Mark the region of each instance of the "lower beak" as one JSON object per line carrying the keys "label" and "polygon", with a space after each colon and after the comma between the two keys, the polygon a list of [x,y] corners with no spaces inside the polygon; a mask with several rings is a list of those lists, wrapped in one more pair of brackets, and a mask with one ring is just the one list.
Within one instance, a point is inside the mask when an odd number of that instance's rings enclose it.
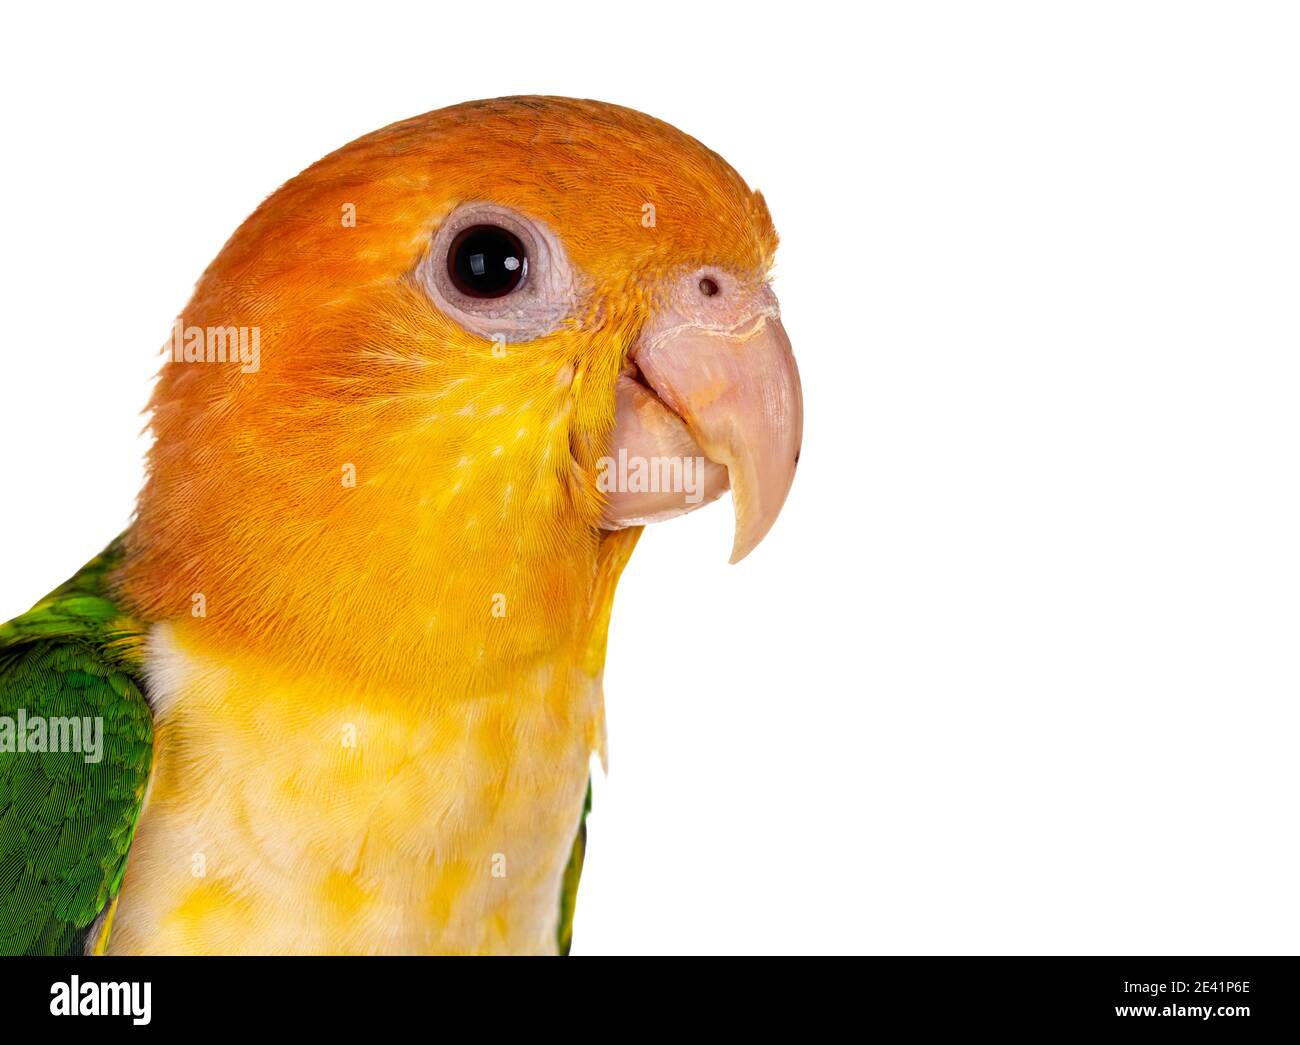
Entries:
{"label": "lower beak", "polygon": [[765,309],[733,326],[685,324],[642,340],[631,353],[636,371],[621,379],[613,450],[642,458],[682,457],[696,452],[704,460],[703,496],[692,503],[660,495],[648,498],[627,490],[608,497],[604,523],[612,528],[683,513],[718,496],[728,483],[732,491],[736,521],[731,563],[744,558],[766,535],[778,515],[793,481],[802,440],[802,397],[799,377],[789,340],[774,308]]}

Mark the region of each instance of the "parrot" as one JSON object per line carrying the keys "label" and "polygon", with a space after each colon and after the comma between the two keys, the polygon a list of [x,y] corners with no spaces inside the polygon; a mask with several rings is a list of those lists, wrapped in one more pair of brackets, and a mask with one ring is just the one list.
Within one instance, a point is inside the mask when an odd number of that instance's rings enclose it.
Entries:
{"label": "parrot", "polygon": [[542,95],[467,102],[390,125],[327,155],[269,195],[222,246],[172,328],[148,407],[146,477],[127,528],[73,577],[0,630],[0,954],[568,954],[586,845],[593,762],[605,760],[603,671],[614,590],[644,528],[732,494],[735,563],[764,539],[788,496],[802,447],[803,405],[799,374],[771,278],[778,237],[765,200],[723,158],[672,125],[615,104]]}

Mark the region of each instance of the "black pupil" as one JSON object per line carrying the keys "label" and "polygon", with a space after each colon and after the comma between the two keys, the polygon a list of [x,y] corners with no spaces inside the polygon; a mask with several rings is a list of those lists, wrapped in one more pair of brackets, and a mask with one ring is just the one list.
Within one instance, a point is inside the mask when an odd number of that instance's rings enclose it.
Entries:
{"label": "black pupil", "polygon": [[448,272],[455,286],[464,294],[478,298],[495,298],[509,293],[519,285],[526,272],[526,256],[523,245],[515,235],[503,228],[491,225],[477,225],[462,230],[453,241],[448,256]]}

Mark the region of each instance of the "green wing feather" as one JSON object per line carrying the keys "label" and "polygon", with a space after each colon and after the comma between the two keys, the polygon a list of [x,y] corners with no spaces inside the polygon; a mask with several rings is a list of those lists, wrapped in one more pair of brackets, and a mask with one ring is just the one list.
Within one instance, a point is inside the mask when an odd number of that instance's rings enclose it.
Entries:
{"label": "green wing feather", "polygon": [[[117,542],[21,617],[0,626],[0,955],[83,953],[93,924],[118,892],[142,803],[152,757],[153,718],[139,683],[143,631],[137,623],[122,614],[109,595],[107,578],[122,554]],[[99,720],[103,731],[98,761],[86,762],[86,749],[60,752],[19,750],[17,725],[20,711],[27,721],[59,719]]]}
{"label": "green wing feather", "polygon": [[587,836],[586,821],[591,809],[592,789],[589,782],[578,831],[562,881],[560,901],[560,911],[557,935],[559,953],[566,956],[571,952],[573,924],[579,882],[584,862]]}

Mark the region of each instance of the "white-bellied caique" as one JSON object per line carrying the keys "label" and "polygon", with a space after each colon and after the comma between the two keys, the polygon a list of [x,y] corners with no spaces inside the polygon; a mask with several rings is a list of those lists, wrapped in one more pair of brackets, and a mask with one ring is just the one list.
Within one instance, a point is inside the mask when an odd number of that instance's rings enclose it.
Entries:
{"label": "white-bellied caique", "polygon": [[732,492],[736,522],[733,562],[766,534],[792,485],[803,430],[800,382],[769,280],[777,238],[764,200],[719,156],[668,124],[614,105],[541,96],[462,104],[391,125],[326,157],[273,193],[224,245],[175,325],[152,404],[148,477],[129,530],[67,583],[0,631],[0,953],[551,953],[567,950],[584,845],[590,757],[603,749],[602,670],[613,589],[643,526]]}

